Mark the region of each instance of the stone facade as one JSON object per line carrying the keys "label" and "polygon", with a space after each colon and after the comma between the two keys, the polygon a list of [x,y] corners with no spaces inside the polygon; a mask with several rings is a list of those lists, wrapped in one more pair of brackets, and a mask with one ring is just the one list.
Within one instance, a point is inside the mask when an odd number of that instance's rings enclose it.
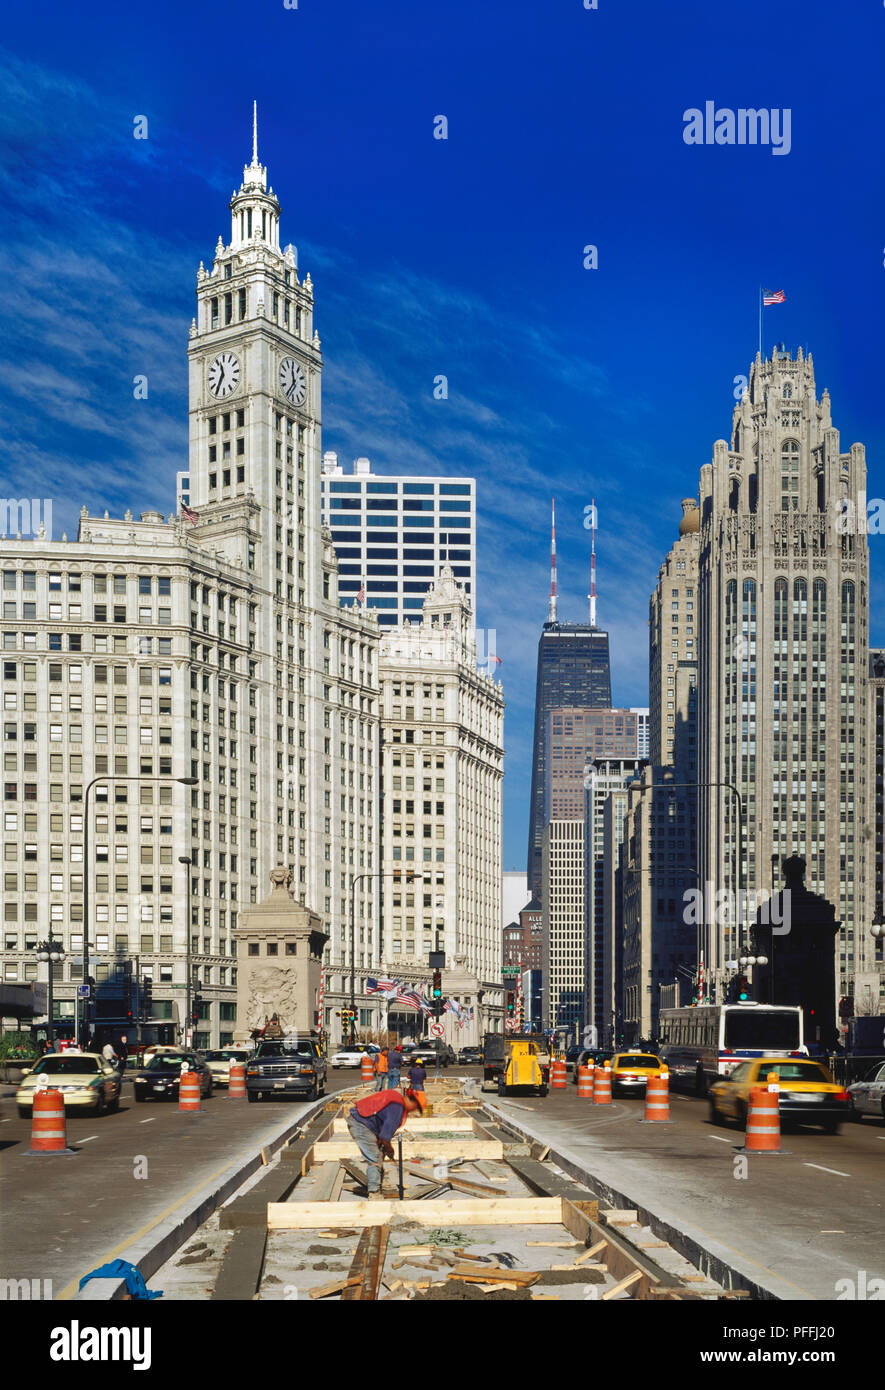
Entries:
{"label": "stone facade", "polygon": [[328,938],[322,930],[319,916],[295,901],[291,894],[292,873],[287,868],[276,868],[270,872],[272,891],[261,903],[241,913],[235,933],[238,963],[236,1028],[234,1040],[239,1044],[247,1044],[254,1029],[261,1029],[275,1013],[284,1033],[308,1033],[319,1028],[319,987],[324,948]]}
{"label": "stone facade", "polygon": [[[744,825],[741,844],[737,797],[725,787],[699,790],[699,865],[701,880],[735,894],[740,880],[749,892],[774,889],[779,862],[796,853],[807,861],[809,889],[830,899],[841,924],[838,971],[844,995],[873,950],[867,922],[873,907],[865,874],[866,852],[863,838],[868,822],[867,686],[869,597],[865,453],[860,443],[842,452],[826,389],[817,398],[812,358],[775,351],[770,361],[757,356],[741,401],[734,409],[730,441],[718,440],[700,476],[699,627],[699,783],[729,783],[741,795]],[[747,923],[738,912],[723,926],[707,928],[705,957],[720,990],[725,984],[726,963],[743,949]]]}

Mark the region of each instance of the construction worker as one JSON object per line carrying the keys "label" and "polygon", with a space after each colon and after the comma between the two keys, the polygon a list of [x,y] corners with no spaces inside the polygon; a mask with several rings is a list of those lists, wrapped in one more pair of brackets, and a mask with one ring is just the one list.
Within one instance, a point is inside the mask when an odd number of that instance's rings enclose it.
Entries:
{"label": "construction worker", "polygon": [[388,1053],[388,1089],[398,1089],[400,1085],[400,1076],[403,1059],[402,1047],[398,1043],[395,1048]]}
{"label": "construction worker", "polygon": [[368,1198],[373,1200],[381,1198],[382,1165],[383,1157],[394,1159],[394,1151],[390,1141],[397,1130],[401,1128],[409,1114],[425,1111],[427,1100],[425,1093],[408,1090],[405,1094],[394,1088],[364,1097],[350,1110],[347,1121],[349,1133],[366,1160]]}
{"label": "construction worker", "polygon": [[386,1049],[382,1049],[377,1055],[375,1059],[375,1071],[376,1083],[375,1088],[376,1092],[384,1090],[387,1084],[388,1076],[388,1054]]}
{"label": "construction worker", "polygon": [[426,1077],[427,1073],[421,1058],[416,1056],[412,1065],[409,1070],[409,1084],[412,1090],[424,1093]]}

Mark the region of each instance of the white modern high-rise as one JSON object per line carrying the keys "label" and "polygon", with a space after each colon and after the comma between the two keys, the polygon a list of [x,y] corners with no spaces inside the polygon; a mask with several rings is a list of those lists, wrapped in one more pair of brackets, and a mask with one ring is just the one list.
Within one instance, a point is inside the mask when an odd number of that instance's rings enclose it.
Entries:
{"label": "white modern high-rise", "polygon": [[[390,627],[421,618],[423,598],[445,564],[449,565],[476,612],[476,521],[475,479],[374,474],[368,458],[355,459],[352,475],[345,475],[334,452],[325,452],[322,467],[323,521],[330,527],[339,562],[339,591],[341,604],[352,602],[365,584],[367,605],[377,610],[379,625]],[[482,660],[490,655],[482,641],[479,655]]]}

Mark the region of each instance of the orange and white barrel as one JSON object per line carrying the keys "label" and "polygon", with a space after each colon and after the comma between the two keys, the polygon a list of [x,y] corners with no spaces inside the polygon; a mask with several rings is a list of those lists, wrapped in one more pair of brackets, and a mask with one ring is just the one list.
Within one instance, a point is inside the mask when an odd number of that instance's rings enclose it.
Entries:
{"label": "orange and white barrel", "polygon": [[593,1097],[594,1081],[594,1073],[595,1069],[593,1065],[582,1065],[578,1067],[577,1094],[579,1098],[588,1099],[592,1101]]}
{"label": "orange and white barrel", "polygon": [[179,1111],[191,1113],[200,1112],[201,1108],[200,1086],[198,1073],[183,1069],[180,1076],[179,1091]]}
{"label": "orange and white barrel", "polygon": [[609,1065],[605,1064],[595,1070],[593,1101],[596,1105],[612,1103],[611,1076]]}
{"label": "orange and white barrel", "polygon": [[651,1076],[647,1077],[646,1090],[645,1122],[657,1122],[668,1121],[670,1117],[669,1108],[669,1073],[664,1073],[659,1076]]}
{"label": "orange and white barrel", "polygon": [[372,1058],[370,1054],[364,1053],[362,1057],[361,1066],[361,1083],[368,1084],[374,1081],[374,1066]]}
{"label": "orange and white barrel", "polygon": [[564,1058],[559,1058],[552,1061],[550,1068],[550,1087],[553,1089],[564,1089],[567,1085],[567,1067]]}
{"label": "orange and white barrel", "polygon": [[63,1096],[59,1089],[50,1087],[38,1087],[34,1093],[32,1114],[31,1153],[54,1153],[67,1151],[66,1123]]}
{"label": "orange and white barrel", "polygon": [[746,1125],[744,1152],[767,1153],[780,1153],[779,1080],[777,1074],[771,1072],[766,1085],[753,1086],[750,1090],[750,1102]]}
{"label": "orange and white barrel", "polygon": [[246,1099],[245,1070],[245,1065],[241,1062],[231,1062],[229,1073],[228,1097],[234,1099]]}

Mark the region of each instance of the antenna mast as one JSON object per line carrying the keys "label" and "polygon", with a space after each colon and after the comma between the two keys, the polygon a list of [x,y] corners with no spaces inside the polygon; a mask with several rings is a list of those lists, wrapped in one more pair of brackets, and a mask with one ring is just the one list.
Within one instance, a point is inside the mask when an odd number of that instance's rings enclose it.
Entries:
{"label": "antenna mast", "polygon": [[549,621],[554,624],[557,620],[557,576],[555,530],[555,499],[551,500],[551,577],[549,607]]}
{"label": "antenna mast", "polygon": [[591,514],[591,551],[590,574],[590,592],[589,596],[590,612],[590,628],[596,628],[596,564],[595,541],[596,517],[595,499],[592,499]]}

